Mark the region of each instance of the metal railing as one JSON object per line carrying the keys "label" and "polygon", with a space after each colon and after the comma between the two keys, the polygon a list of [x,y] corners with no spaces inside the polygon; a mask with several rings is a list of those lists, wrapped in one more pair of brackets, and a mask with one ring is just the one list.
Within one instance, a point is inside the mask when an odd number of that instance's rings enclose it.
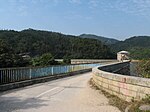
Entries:
{"label": "metal railing", "polygon": [[92,68],[99,65],[99,64],[95,63],[97,64],[88,64],[72,65],[57,66],[41,67],[35,67],[31,68],[27,67],[19,68],[1,68],[0,71],[0,85],[5,84],[27,80],[43,77],[55,75],[62,74],[64,74],[76,71]]}

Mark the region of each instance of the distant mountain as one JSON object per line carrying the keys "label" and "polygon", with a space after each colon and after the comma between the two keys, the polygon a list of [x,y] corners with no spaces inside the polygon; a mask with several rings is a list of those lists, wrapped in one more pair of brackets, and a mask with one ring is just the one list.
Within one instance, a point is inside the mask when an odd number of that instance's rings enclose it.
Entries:
{"label": "distant mountain", "polygon": [[112,50],[113,51],[116,53],[122,50],[126,50],[130,52],[133,58],[139,59],[146,58],[150,58],[150,36],[135,36],[130,38],[129,38],[123,41],[118,42],[110,46],[110,47]]}
{"label": "distant mountain", "polygon": [[150,36],[136,36],[129,38],[123,41],[118,42],[110,46],[116,51],[125,50],[129,50],[135,48],[150,48]]}
{"label": "distant mountain", "polygon": [[114,44],[120,41],[118,41],[118,40],[104,37],[91,34],[83,34],[78,37],[84,38],[88,38],[97,39],[103,42],[104,44],[109,45]]}

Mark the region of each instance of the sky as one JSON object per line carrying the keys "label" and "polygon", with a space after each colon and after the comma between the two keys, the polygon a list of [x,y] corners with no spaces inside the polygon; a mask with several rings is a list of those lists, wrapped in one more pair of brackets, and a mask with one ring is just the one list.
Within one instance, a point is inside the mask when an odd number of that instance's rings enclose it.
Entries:
{"label": "sky", "polygon": [[65,34],[75,35],[79,35],[84,33],[89,34],[93,34],[106,37],[120,39],[118,40],[123,40],[132,36],[146,35],[150,35],[150,0],[0,0],[0,29],[10,29],[19,31],[25,29],[31,28],[41,30],[45,30],[64,33]]}

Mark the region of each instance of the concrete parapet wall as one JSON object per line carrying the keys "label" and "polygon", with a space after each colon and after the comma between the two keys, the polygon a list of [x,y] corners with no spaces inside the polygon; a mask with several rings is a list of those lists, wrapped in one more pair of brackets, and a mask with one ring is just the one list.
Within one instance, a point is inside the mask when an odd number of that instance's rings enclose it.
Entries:
{"label": "concrete parapet wall", "polygon": [[100,88],[110,93],[111,94],[116,95],[122,99],[128,101],[129,103],[132,99],[137,100],[142,100],[140,99],[145,98],[146,95],[150,95],[150,79],[138,77],[123,75],[115,73],[112,73],[112,71],[116,71],[115,70],[127,65],[131,63],[129,62],[124,62],[122,63],[116,63],[103,66],[99,67],[96,67],[92,69],[93,77],[93,82]]}
{"label": "concrete parapet wall", "polygon": [[[71,64],[81,64],[94,63],[106,63],[115,62],[118,60],[112,59],[71,59]],[[62,62],[64,60],[62,59],[56,59],[54,60]]]}
{"label": "concrete parapet wall", "polygon": [[71,64],[78,64],[91,63],[105,63],[116,62],[118,60],[106,59],[105,60],[99,59],[72,59],[71,62]]}

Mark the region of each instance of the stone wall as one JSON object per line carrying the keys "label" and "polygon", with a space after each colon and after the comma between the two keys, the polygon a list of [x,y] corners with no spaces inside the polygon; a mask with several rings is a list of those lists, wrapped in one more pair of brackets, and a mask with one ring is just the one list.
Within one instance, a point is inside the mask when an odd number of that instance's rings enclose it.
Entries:
{"label": "stone wall", "polygon": [[[137,100],[139,100],[146,97],[144,96],[148,95],[146,94],[150,95],[150,79],[138,77],[124,75],[118,74],[115,72],[113,71],[117,71],[115,70],[126,67],[130,67],[131,66],[127,66],[131,63],[129,62],[125,62],[121,63],[117,62],[117,63],[110,64],[99,67],[94,68],[92,69],[93,77],[93,82],[100,88],[110,93],[111,94],[116,95],[122,99],[128,101],[129,103],[132,99]],[[125,74],[125,71],[124,72]]]}
{"label": "stone wall", "polygon": [[[115,62],[118,60],[114,59],[71,59],[71,64],[81,64],[94,63],[106,63]],[[62,62],[64,60],[62,59],[56,59],[54,60]]]}

